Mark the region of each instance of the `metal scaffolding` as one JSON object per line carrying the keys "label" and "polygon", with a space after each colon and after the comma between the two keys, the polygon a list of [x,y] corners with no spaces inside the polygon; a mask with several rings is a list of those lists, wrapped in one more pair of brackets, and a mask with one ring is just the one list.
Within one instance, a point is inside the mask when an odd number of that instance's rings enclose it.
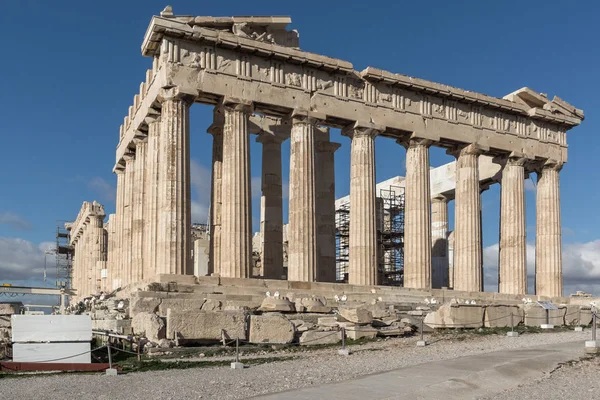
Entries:
{"label": "metal scaffolding", "polygon": [[339,282],[347,282],[348,280],[349,243],[349,229],[350,225],[349,202],[345,202],[338,207],[335,214],[336,232],[336,280]]}
{"label": "metal scaffolding", "polygon": [[65,226],[65,221],[57,221],[56,238],[56,248],[49,251],[55,254],[56,266],[56,288],[72,288],[71,284],[74,250],[70,243],[70,232]]}
{"label": "metal scaffolding", "polygon": [[377,215],[378,219],[377,223],[378,229],[378,270],[380,278],[379,281],[383,285],[401,286],[403,282],[404,250],[404,218],[405,204],[404,187],[390,186],[388,189],[380,189],[380,194],[377,200],[378,210]]}

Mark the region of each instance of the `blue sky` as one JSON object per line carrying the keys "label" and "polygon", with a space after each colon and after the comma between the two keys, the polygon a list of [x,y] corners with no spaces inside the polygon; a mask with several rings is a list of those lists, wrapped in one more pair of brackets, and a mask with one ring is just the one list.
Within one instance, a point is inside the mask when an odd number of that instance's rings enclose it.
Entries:
{"label": "blue sky", "polygon": [[[291,15],[294,29],[299,30],[301,49],[351,61],[358,70],[371,66],[499,97],[525,86],[561,98],[587,112],[583,124],[568,133],[569,160],[561,174],[565,261],[566,295],[576,286],[600,294],[600,236],[597,213],[599,171],[595,159],[600,152],[599,125],[597,121],[600,54],[598,50],[600,2],[582,1],[570,6],[558,1],[448,2],[444,1],[375,3],[371,6],[362,1],[326,2],[309,1],[211,2],[171,0],[175,14],[223,16],[238,15]],[[44,245],[54,240],[56,221],[74,219],[83,201],[99,200],[110,213],[114,210],[115,176],[111,173],[120,125],[152,61],[139,53],[143,36],[152,15],[157,15],[168,3],[154,0],[85,2],[71,0],[49,1],[22,0],[1,5],[0,32],[4,38],[0,68],[3,89],[0,93],[0,165],[0,281],[40,284]],[[201,223],[208,203],[211,138],[205,131],[211,122],[211,107],[196,105],[192,108],[191,128],[194,217]],[[498,184],[483,194],[484,241],[488,289],[493,291],[495,247],[498,241],[499,189]],[[404,174],[404,148],[380,137],[376,143],[378,180]],[[332,139],[344,144],[336,154],[336,191],[339,196],[349,193],[349,140],[333,130]],[[535,190],[527,191],[528,242],[535,243]],[[252,177],[260,177],[260,145],[252,141]],[[431,149],[431,162],[434,167],[453,160],[440,149]],[[284,147],[284,171],[288,166],[289,142]],[[256,216],[258,205],[256,199],[253,204]]]}

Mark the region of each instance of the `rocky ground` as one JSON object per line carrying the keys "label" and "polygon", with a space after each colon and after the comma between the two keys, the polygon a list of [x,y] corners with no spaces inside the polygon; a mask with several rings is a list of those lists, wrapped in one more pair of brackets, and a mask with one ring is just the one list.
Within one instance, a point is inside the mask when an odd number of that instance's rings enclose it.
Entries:
{"label": "rocky ground", "polygon": [[547,375],[540,379],[482,400],[511,400],[515,399],[528,400],[540,399],[549,400],[563,400],[567,399],[590,400],[594,400],[600,398],[600,381],[598,378],[600,375],[600,358],[596,357],[578,362],[563,365],[552,373]]}
{"label": "rocky ground", "polygon": [[[227,366],[132,373],[111,377],[98,374],[68,374],[0,379],[0,391],[3,399],[79,399],[83,398],[106,399],[241,399],[257,395],[350,379],[365,375],[436,360],[448,359],[501,350],[587,339],[590,333],[568,332],[525,334],[517,338],[509,338],[503,335],[449,334],[432,336],[427,339],[431,344],[423,348],[416,348],[418,337],[406,338],[393,338],[354,346],[349,357],[337,355],[337,347],[301,352],[280,351],[266,356],[288,358],[282,361],[274,361],[252,366],[243,370],[232,370]],[[560,398],[593,398],[588,391],[593,383],[593,374],[600,370],[598,364],[589,363],[556,371],[553,376],[562,381],[552,381],[552,386],[563,393]],[[519,398],[540,398],[540,393],[544,393],[544,399],[553,394],[536,383],[521,390],[531,390],[531,397],[523,397],[519,391]],[[515,399],[515,393],[508,392],[497,398]],[[586,371],[583,375],[570,372],[574,367]],[[577,397],[572,396],[575,390],[580,391]],[[580,384],[580,378],[586,382]]]}

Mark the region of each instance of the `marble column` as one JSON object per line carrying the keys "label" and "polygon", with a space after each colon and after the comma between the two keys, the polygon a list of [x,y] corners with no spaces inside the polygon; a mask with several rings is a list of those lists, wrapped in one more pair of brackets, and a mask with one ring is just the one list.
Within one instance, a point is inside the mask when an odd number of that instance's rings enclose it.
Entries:
{"label": "marble column", "polygon": [[189,128],[189,108],[193,100],[175,88],[163,89],[160,95],[161,103],[161,123],[158,143],[159,159],[158,169],[157,210],[158,227],[156,253],[157,273],[182,275],[194,273],[191,258],[191,212]]}
{"label": "marble column", "polygon": [[125,286],[131,283],[132,259],[132,252],[133,238],[132,234],[133,206],[134,181],[135,171],[135,158],[133,154],[127,154],[125,158],[126,165],[125,169],[124,196],[123,200],[122,239],[122,246],[123,268],[121,276],[122,280],[121,285]]}
{"label": "marble column", "polygon": [[224,120],[223,109],[219,107],[215,107],[213,114],[213,124],[208,128],[207,132],[213,136],[212,153],[211,193],[210,208],[210,237],[209,260],[208,273],[219,275],[221,271],[221,240],[222,218],[222,174],[223,152],[223,132]]}
{"label": "marble column", "polygon": [[448,242],[448,197],[441,195],[432,198],[431,216],[432,238],[432,287],[435,288],[449,287],[449,265]]}
{"label": "marble column", "polygon": [[113,263],[111,267],[111,284],[110,286],[111,290],[115,290],[122,286],[122,272],[124,267],[123,252],[123,210],[125,190],[124,186],[125,182],[125,171],[121,169],[114,171],[117,175],[116,206],[114,221],[115,226],[114,229],[115,233],[113,251]]}
{"label": "marble column", "polygon": [[106,239],[103,226],[103,222],[105,215],[92,215],[90,218],[90,223],[88,229],[91,229],[92,245],[92,269],[93,273],[91,277],[92,279],[92,293],[98,293],[102,288],[101,270],[106,259]]}
{"label": "marble column", "polygon": [[261,203],[261,211],[262,255],[263,278],[268,279],[280,279],[284,276],[283,261],[283,233],[282,168],[281,145],[285,138],[264,132],[257,137],[257,142],[262,143],[262,171],[261,188],[262,192]]}
{"label": "marble column", "polygon": [[316,207],[317,229],[317,281],[322,282],[336,282],[336,241],[335,236],[336,232],[335,213],[335,176],[334,153],[341,145],[340,143],[330,142],[329,128],[323,128],[317,133],[315,167],[316,167]]}
{"label": "marble column", "polygon": [[290,146],[289,208],[288,243],[288,281],[297,281],[314,282],[317,278],[316,272],[317,256],[316,206],[315,161],[315,134],[319,120],[303,111],[295,110],[292,116],[292,122]]}
{"label": "marble column", "polygon": [[250,274],[252,257],[252,228],[251,201],[250,158],[248,123],[249,117],[252,113],[252,104],[231,99],[227,99],[223,102],[224,118],[222,177],[221,228],[221,262],[220,273],[222,277],[248,278]]}
{"label": "marble column", "polygon": [[478,163],[478,158],[482,151],[477,145],[468,145],[457,151],[456,176],[455,211],[454,263],[454,290],[478,292],[483,290],[482,262],[481,217],[480,211],[481,205]]}
{"label": "marble column", "polygon": [[145,182],[144,209],[144,230],[143,237],[144,241],[143,250],[143,275],[144,279],[152,277],[157,274],[156,252],[157,248],[157,229],[158,223],[157,218],[158,190],[158,164],[160,160],[159,155],[160,119],[148,120],[149,125],[147,142],[146,157]]}
{"label": "marble column", "polygon": [[377,252],[376,205],[375,139],[379,131],[369,126],[357,124],[345,129],[344,134],[351,137],[350,195],[349,263],[348,270],[348,283],[356,285],[376,285],[378,273]]}
{"label": "marble column", "polygon": [[502,171],[501,188],[500,238],[499,251],[499,292],[510,294],[527,294],[526,239],[525,198],[524,183],[525,175],[523,158],[509,157],[506,162]]}
{"label": "marble column", "polygon": [[431,259],[432,255],[431,212],[429,147],[432,141],[420,139],[411,139],[404,144],[407,150],[406,157],[405,218],[404,249],[404,287],[410,288],[427,289],[431,288]]}
{"label": "marble column", "polygon": [[538,171],[536,208],[536,295],[545,296],[562,296],[563,287],[562,264],[562,245],[560,199],[560,192],[559,173],[562,167],[562,163],[547,161]]}
{"label": "marble column", "polygon": [[130,273],[130,282],[135,283],[143,280],[144,258],[144,233],[145,215],[144,211],[146,183],[147,149],[147,138],[142,139],[136,139],[135,167],[134,178],[132,213],[132,263]]}

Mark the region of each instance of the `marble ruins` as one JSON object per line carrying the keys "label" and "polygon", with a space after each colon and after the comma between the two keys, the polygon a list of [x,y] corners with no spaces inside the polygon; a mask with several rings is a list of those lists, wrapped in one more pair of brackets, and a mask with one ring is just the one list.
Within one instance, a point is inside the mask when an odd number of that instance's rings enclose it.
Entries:
{"label": "marble ruins", "polygon": [[[176,16],[168,6],[160,15],[153,17],[143,40],[142,54],[154,61],[121,126],[114,168],[117,179],[116,213],[105,217],[102,205],[85,202],[75,222],[70,226],[75,255],[72,283],[80,297],[173,276],[199,276],[248,279],[252,277],[252,234],[251,227],[250,142],[253,133],[262,145],[261,278],[294,282],[335,282],[335,188],[334,154],[341,144],[330,141],[329,128],[338,128],[351,140],[348,285],[378,285],[376,208],[375,139],[391,138],[406,149],[403,287],[431,291],[434,271],[448,269],[447,256],[436,253],[436,241],[447,247],[448,200],[453,199],[455,206],[452,289],[464,292],[481,292],[483,288],[480,194],[490,182],[482,182],[481,161],[495,165],[501,188],[501,220],[499,276],[499,294],[519,295],[527,292],[524,180],[531,173],[537,174],[536,262],[535,295],[551,297],[562,297],[561,229],[559,175],[567,157],[567,131],[581,123],[584,113],[558,97],[551,99],[526,87],[497,98],[371,67],[357,72],[349,62],[300,50],[298,32],[286,30],[290,17],[212,17]],[[190,202],[190,107],[197,102],[214,107],[214,120],[207,130],[213,138],[210,222],[201,247],[193,248]],[[451,188],[434,186],[428,153],[431,146],[443,147],[456,158]],[[282,143],[288,139],[291,150],[290,160],[287,268],[283,269]],[[193,255],[207,260],[206,268],[193,266]]]}

